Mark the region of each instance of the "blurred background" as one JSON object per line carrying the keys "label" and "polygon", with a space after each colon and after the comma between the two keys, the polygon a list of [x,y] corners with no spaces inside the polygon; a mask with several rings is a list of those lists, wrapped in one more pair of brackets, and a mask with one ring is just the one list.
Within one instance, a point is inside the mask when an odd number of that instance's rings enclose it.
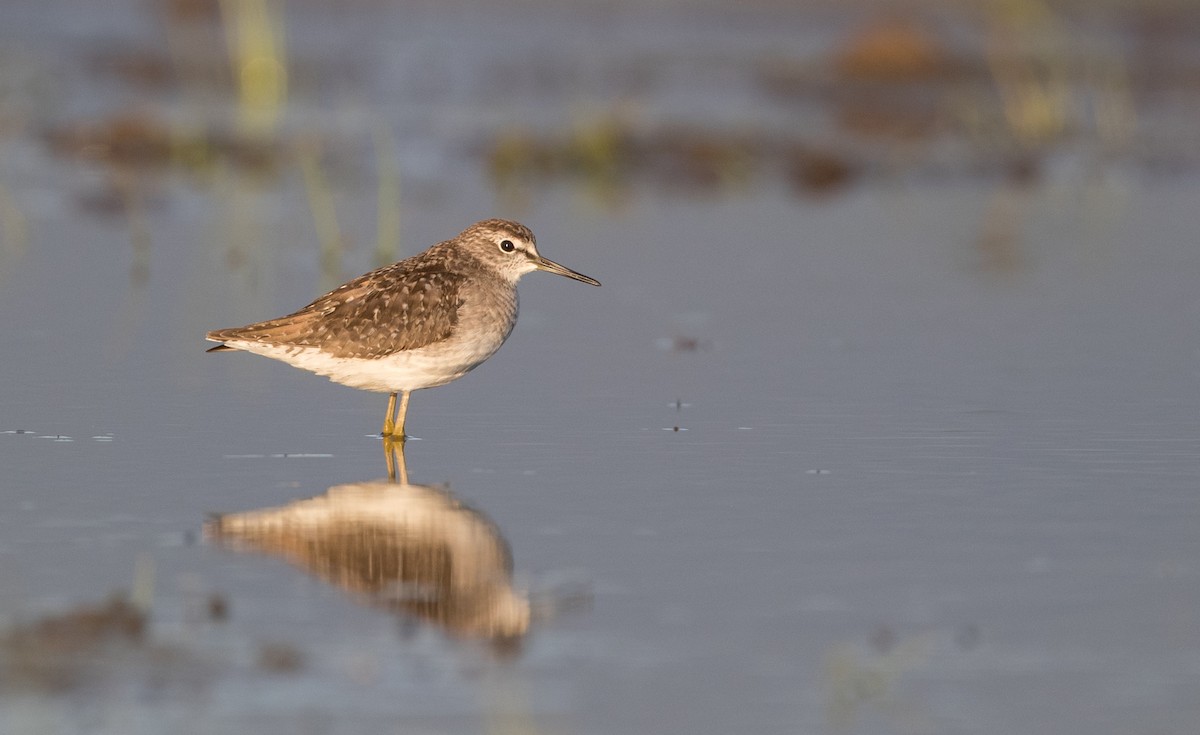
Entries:
{"label": "blurred background", "polygon": [[[0,7],[0,720],[3,733],[735,733],[1194,733],[1200,714],[1200,5],[1187,0],[872,2],[249,0],[6,0]],[[204,355],[204,332],[287,314],[350,277],[419,252],[493,215],[529,224],[544,255],[603,281],[601,290],[535,274],[522,282],[522,318],[506,347],[467,379],[412,397],[406,458],[374,436],[385,401],[252,355]]]}

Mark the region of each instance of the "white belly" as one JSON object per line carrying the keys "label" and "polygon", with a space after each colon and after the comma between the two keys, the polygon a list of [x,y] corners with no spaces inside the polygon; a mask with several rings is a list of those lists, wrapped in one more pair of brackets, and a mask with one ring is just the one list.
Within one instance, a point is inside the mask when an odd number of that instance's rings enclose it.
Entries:
{"label": "white belly", "polygon": [[341,358],[314,347],[285,347],[252,342],[228,341],[228,346],[285,362],[295,367],[328,377],[332,381],[359,389],[381,392],[409,391],[439,386],[455,380],[473,369],[495,353],[504,340],[506,334],[496,339],[471,341],[451,340],[426,347],[377,358]]}
{"label": "white belly", "polygon": [[515,324],[518,308],[516,288],[510,284],[492,284],[493,287],[473,292],[457,311],[457,326],[449,338],[418,348],[376,358],[362,357],[341,357],[320,347],[266,343],[233,339],[224,341],[227,346],[275,359],[329,378],[335,382],[361,389],[389,393],[435,387],[455,380],[476,367],[495,353],[507,338]]}

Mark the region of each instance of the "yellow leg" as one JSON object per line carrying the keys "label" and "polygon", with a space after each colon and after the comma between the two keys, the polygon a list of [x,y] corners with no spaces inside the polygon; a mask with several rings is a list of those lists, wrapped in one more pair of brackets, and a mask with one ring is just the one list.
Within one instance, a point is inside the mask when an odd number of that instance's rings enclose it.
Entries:
{"label": "yellow leg", "polygon": [[388,438],[393,435],[395,426],[393,417],[395,409],[397,395],[394,391],[390,395],[382,433],[383,438]]}
{"label": "yellow leg", "polygon": [[406,437],[405,428],[405,421],[410,395],[409,391],[401,391],[400,405],[397,411],[393,431],[393,436],[403,441]]}
{"label": "yellow leg", "polygon": [[403,441],[406,436],[404,431],[405,421],[410,392],[405,390],[398,393],[401,395],[398,411],[396,405],[397,393],[390,393],[389,400],[382,436]]}

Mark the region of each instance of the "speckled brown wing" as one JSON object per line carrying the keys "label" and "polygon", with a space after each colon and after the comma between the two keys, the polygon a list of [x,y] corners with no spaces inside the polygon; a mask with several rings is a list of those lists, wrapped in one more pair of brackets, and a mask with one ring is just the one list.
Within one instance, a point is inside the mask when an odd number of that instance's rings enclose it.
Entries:
{"label": "speckled brown wing", "polygon": [[291,315],[243,327],[209,332],[207,338],[214,341],[244,340],[285,346],[316,347],[339,357],[376,358],[404,350],[416,349],[447,339],[456,326],[464,275],[446,271],[436,263],[416,265],[403,261],[362,276],[339,287]]}

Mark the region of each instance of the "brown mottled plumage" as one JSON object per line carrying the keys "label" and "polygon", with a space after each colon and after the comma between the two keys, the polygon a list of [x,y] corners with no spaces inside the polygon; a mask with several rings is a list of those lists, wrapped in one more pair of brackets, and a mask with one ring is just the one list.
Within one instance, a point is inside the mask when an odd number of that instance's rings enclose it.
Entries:
{"label": "brown mottled plumage", "polygon": [[[319,348],[340,357],[377,358],[399,351],[419,348],[449,338],[458,322],[457,310],[463,305],[458,293],[468,276],[438,269],[446,264],[432,260],[427,252],[414,259],[398,262],[344,284],[291,315],[238,328],[212,331],[207,335],[210,340],[245,340]],[[396,323],[404,323],[404,330],[389,328]],[[415,260],[431,261],[419,266]]]}
{"label": "brown mottled plumage", "polygon": [[[209,351],[239,349],[278,359],[350,386],[391,394],[384,435],[403,436],[403,421],[410,391],[440,385],[460,377],[490,357],[507,338],[518,316],[516,282],[525,273],[540,269],[599,286],[598,282],[539,256],[532,231],[516,222],[494,219],[476,223],[453,239],[438,244],[417,256],[383,267],[345,283],[289,316],[241,327],[208,332],[206,339],[222,343]],[[397,422],[391,419],[397,394],[403,395]]]}

